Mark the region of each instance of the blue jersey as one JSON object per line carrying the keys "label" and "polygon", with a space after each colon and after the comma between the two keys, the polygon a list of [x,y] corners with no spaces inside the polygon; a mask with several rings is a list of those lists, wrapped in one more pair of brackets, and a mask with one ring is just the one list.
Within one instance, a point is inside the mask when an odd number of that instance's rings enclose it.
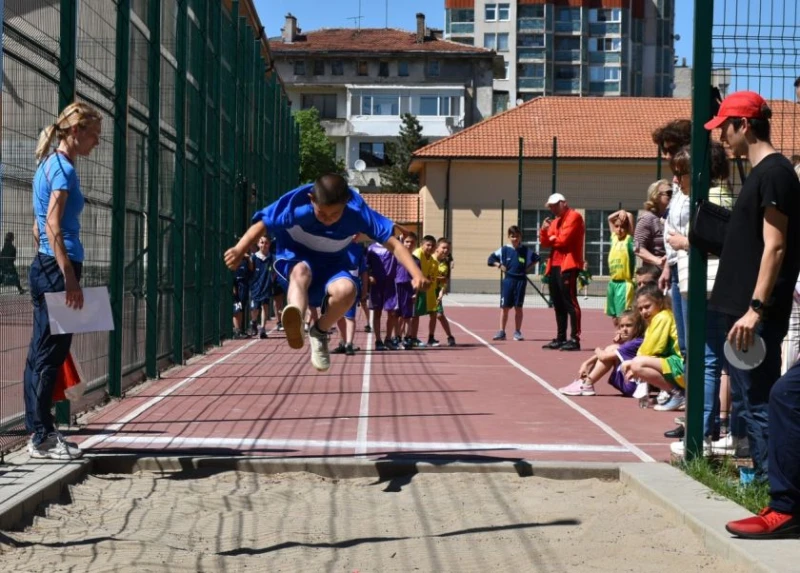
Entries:
{"label": "blue jersey", "polygon": [[512,245],[505,245],[490,255],[488,259],[488,265],[493,266],[498,263],[502,264],[506,269],[506,276],[512,278],[526,278],[526,269],[533,263],[539,260],[538,254],[525,245],[521,245],[515,249]]}
{"label": "blue jersey", "polygon": [[379,242],[386,242],[393,234],[394,225],[392,221],[371,209],[357,192],[351,191],[351,196],[339,221],[329,226],[324,225],[315,216],[309,195],[313,190],[313,184],[307,184],[289,192],[270,205],[256,213],[252,218],[253,223],[261,221],[276,238],[276,260],[312,260],[347,268],[348,263],[347,250],[356,234],[362,233]]}
{"label": "blue jersey", "polygon": [[271,286],[272,262],[272,257],[269,253],[262,259],[259,252],[251,255],[251,259],[253,266],[252,275],[250,281],[250,293],[251,299],[262,301],[269,298]]}
{"label": "blue jersey", "polygon": [[61,230],[68,257],[71,261],[84,262],[84,250],[79,238],[80,228],[80,215],[84,207],[84,198],[80,189],[80,181],[72,163],[67,156],[59,152],[53,152],[39,164],[33,179],[33,210],[39,233],[39,252],[46,255],[55,256],[46,231],[46,220],[51,195],[53,191],[63,191],[67,193],[67,197],[61,221]]}
{"label": "blue jersey", "polygon": [[348,259],[348,267],[347,269],[350,273],[357,281],[360,285],[362,275],[366,270],[366,260],[364,248],[360,243],[352,243],[351,244],[346,251]]}

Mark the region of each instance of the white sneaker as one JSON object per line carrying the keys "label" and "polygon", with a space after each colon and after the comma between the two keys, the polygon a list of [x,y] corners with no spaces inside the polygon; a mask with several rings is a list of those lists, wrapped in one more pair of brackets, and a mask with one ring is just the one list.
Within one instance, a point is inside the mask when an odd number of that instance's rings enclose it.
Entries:
{"label": "white sneaker", "polygon": [[330,357],[328,347],[328,340],[327,333],[321,331],[315,326],[309,330],[309,344],[311,348],[311,360],[313,367],[319,371],[327,371],[330,367]]}
{"label": "white sneaker", "polygon": [[[672,442],[670,445],[670,449],[671,453],[677,456],[681,456],[681,457],[685,455],[685,443],[682,439],[681,441]],[[711,440],[708,438],[704,438],[703,453],[704,456],[711,456],[713,449]]]}
{"label": "white sneaker", "polygon": [[731,434],[729,434],[719,440],[712,442],[711,446],[713,454],[722,455],[731,455],[735,452],[737,445],[737,439]]}
{"label": "white sneaker", "polygon": [[665,390],[661,390],[658,395],[657,398],[657,404],[662,405],[666,403],[670,398],[670,394],[669,392]]}
{"label": "white sneaker", "polygon": [[639,382],[632,396],[635,399],[642,399],[647,397],[649,392],[648,384],[643,382]]}
{"label": "white sneaker", "polygon": [[304,343],[303,320],[302,313],[299,307],[290,304],[285,307],[282,314],[282,323],[288,344],[291,348],[296,349],[302,348]]}
{"label": "white sneaker", "polygon": [[28,453],[32,458],[41,459],[70,460],[79,458],[83,456],[82,450],[75,444],[67,442],[63,435],[58,432],[54,432],[49,434],[45,440],[35,446],[32,437],[28,444]]}

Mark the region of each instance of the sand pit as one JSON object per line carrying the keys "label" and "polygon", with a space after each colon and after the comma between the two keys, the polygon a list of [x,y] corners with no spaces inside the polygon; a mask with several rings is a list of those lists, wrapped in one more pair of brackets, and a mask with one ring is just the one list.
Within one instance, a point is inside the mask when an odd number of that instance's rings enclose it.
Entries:
{"label": "sand pit", "polygon": [[238,472],[161,475],[147,473],[91,476],[72,489],[73,503],[53,506],[26,531],[0,534],[0,561],[4,572],[149,572],[242,571],[265,572],[324,571],[354,573],[473,571],[579,572],[667,572],[742,573],[746,570],[708,553],[688,528],[674,524],[661,510],[627,491],[621,483],[595,480],[559,481],[505,474],[421,474],[391,482],[377,483],[371,479],[328,479],[305,473],[266,475]]}

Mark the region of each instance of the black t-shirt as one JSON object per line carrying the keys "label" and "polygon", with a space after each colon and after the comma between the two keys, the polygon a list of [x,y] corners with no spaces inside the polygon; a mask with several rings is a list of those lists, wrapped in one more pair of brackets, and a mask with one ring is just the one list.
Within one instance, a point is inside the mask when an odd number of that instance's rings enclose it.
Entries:
{"label": "black t-shirt", "polygon": [[764,315],[766,319],[780,319],[788,317],[791,310],[794,289],[800,267],[800,182],[788,159],[776,152],[766,157],[756,165],[747,179],[733,208],[727,230],[714,287],[708,308],[738,317],[744,315],[749,308],[757,280],[764,248],[763,231],[765,208],[772,206],[788,217],[788,221],[785,253],[774,288],[768,300],[763,301],[767,307]]}

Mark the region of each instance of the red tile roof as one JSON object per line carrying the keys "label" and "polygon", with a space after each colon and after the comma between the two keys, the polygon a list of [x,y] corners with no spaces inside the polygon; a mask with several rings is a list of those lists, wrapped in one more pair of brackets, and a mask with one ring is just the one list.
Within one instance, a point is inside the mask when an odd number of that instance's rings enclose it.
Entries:
{"label": "red tile roof", "polygon": [[397,223],[417,223],[422,216],[422,204],[421,206],[419,195],[415,193],[362,193],[361,195],[370,207]]}
{"label": "red tile roof", "polygon": [[294,53],[361,53],[366,52],[377,53],[439,53],[454,54],[493,55],[492,51],[481,48],[426,36],[424,43],[416,43],[416,33],[395,29],[377,29],[363,28],[359,30],[351,28],[340,28],[338,29],[323,29],[301,34],[293,43],[285,43],[279,38],[270,39],[270,48],[276,56]]}
{"label": "red tile roof", "polygon": [[[552,157],[553,136],[558,138],[558,156],[562,158],[595,158],[648,159],[656,157],[656,149],[651,136],[654,129],[671,120],[691,117],[691,100],[670,98],[613,97],[541,97],[483,121],[447,138],[439,140],[417,151],[414,155],[415,159],[432,158],[517,158],[519,151],[519,137],[524,138],[524,156],[530,158]],[[769,102],[773,111],[772,128],[772,142],[778,150],[787,155],[800,152],[800,106],[784,100],[774,100]]]}

